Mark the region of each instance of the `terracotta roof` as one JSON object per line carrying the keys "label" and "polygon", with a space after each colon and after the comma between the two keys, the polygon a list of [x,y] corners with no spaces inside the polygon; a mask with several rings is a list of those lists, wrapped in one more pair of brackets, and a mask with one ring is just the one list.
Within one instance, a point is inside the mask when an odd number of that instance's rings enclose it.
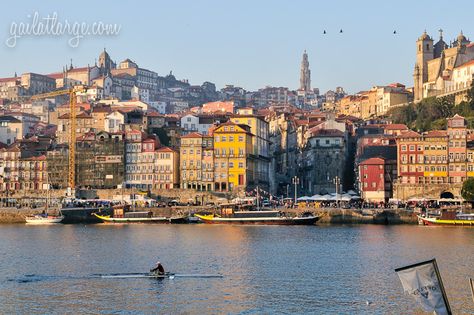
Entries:
{"label": "terracotta roof", "polygon": [[181,136],[181,138],[201,138],[204,136],[200,133],[196,132],[192,132],[192,133],[185,135]]}
{"label": "terracotta roof", "polygon": [[148,112],[147,111],[146,116],[151,117],[164,117],[163,115],[157,112],[153,111],[154,112]]}
{"label": "terracotta roof", "polygon": [[365,160],[358,164],[361,165],[366,165],[373,164],[377,165],[386,163],[385,162],[385,159],[378,157],[374,157]]}
{"label": "terracotta roof", "polygon": [[53,73],[45,75],[47,76],[54,79],[58,79],[63,78],[64,74],[61,72],[56,72],[58,73]]}
{"label": "terracotta roof", "polygon": [[384,128],[386,130],[408,130],[408,127],[404,124],[389,124],[385,125],[380,125],[380,127]]}
{"label": "terracotta roof", "polygon": [[433,130],[425,133],[424,134],[425,137],[443,137],[447,136],[447,131],[445,130]]}
{"label": "terracotta roof", "polygon": [[68,74],[70,72],[78,72],[89,71],[87,70],[94,68],[92,67],[80,67],[78,68],[74,68],[70,70],[67,70]]}
{"label": "terracotta roof", "polygon": [[[76,113],[76,118],[89,119],[93,118],[92,117],[91,115],[85,112],[81,112],[77,114]],[[69,119],[70,117],[70,113],[66,113],[62,115],[57,119]]]}
{"label": "terracotta roof", "polygon": [[9,78],[0,78],[0,82],[7,82],[19,80],[22,78],[18,77],[11,77]]}
{"label": "terracotta roof", "polygon": [[176,153],[178,152],[168,147],[164,146],[165,147],[162,147],[156,150],[156,152],[171,152]]}
{"label": "terracotta roof", "polygon": [[110,113],[112,111],[110,107],[94,107],[92,110],[93,114],[94,112],[101,113],[99,112],[105,113],[103,112],[107,113]]}
{"label": "terracotta roof", "polygon": [[402,132],[400,136],[397,137],[399,138],[417,138],[422,136],[418,133],[412,130],[407,130],[409,131]]}

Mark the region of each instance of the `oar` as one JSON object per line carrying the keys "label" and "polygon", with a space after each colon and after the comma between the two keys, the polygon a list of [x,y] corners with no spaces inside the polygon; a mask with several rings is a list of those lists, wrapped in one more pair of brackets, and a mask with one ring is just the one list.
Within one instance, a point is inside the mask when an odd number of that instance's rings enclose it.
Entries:
{"label": "oar", "polygon": [[474,282],[472,278],[469,278],[470,285],[471,291],[471,293],[473,301],[474,303]]}

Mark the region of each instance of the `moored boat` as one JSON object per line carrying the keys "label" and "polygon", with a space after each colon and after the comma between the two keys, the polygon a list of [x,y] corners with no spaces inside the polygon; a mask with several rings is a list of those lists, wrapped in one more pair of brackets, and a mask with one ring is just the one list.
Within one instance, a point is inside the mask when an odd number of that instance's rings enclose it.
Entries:
{"label": "moored boat", "polygon": [[153,217],[152,212],[142,211],[140,212],[129,212],[120,217],[113,216],[107,215],[102,215],[95,213],[93,215],[103,222],[106,223],[171,223],[170,218],[166,217]]}
{"label": "moored boat", "polygon": [[196,214],[194,215],[205,223],[212,224],[242,224],[265,225],[313,225],[318,221],[319,217],[310,214],[305,216],[297,217],[299,216],[292,217],[284,214],[277,210],[272,210],[258,211],[254,210],[240,211],[238,205],[230,204],[222,205],[222,207],[219,214]]}
{"label": "moored boat", "polygon": [[418,219],[425,225],[431,226],[432,225],[460,226],[474,226],[474,214],[459,213],[457,214],[453,211],[447,211],[442,213],[440,217],[426,217],[418,215]]}
{"label": "moored boat", "polygon": [[110,201],[106,200],[97,200],[93,199],[89,200],[67,199],[65,201],[63,207],[59,210],[64,217],[62,223],[72,223],[70,224],[79,223],[100,223],[103,221],[92,214],[101,212],[103,214],[109,210],[110,210]]}
{"label": "moored boat", "polygon": [[58,216],[39,214],[38,215],[34,215],[25,217],[25,220],[27,224],[42,225],[46,225],[60,223],[65,218],[62,215]]}

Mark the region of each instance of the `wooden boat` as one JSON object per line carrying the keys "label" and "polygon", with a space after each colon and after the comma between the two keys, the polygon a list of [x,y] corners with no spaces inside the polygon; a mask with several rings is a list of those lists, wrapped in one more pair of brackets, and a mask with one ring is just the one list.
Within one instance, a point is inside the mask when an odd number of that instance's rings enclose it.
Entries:
{"label": "wooden boat", "polygon": [[166,217],[153,217],[151,212],[142,211],[140,212],[129,212],[120,217],[113,216],[107,215],[102,215],[95,213],[93,215],[105,223],[171,223],[170,218]]}
{"label": "wooden boat", "polygon": [[226,205],[221,205],[220,214],[209,214],[205,215],[195,214],[196,218],[197,217],[205,223],[212,224],[243,224],[266,225],[314,225],[319,218],[310,214],[305,216],[297,217],[286,216],[277,210],[267,210],[263,211],[249,210],[239,210],[239,205],[231,204],[224,204]]}
{"label": "wooden boat", "polygon": [[418,219],[425,225],[437,225],[458,226],[474,226],[474,214],[457,213],[454,211],[445,211],[438,217],[425,217],[418,215]]}
{"label": "wooden boat", "polygon": [[59,223],[64,219],[64,215],[57,216],[38,214],[39,215],[27,216],[25,220],[27,224],[42,225],[47,225]]}

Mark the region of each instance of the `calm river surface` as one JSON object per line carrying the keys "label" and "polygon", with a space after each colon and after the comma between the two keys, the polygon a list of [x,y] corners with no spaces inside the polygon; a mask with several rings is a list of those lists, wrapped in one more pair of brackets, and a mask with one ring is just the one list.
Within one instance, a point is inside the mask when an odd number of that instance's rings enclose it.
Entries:
{"label": "calm river surface", "polygon": [[[419,308],[410,297],[403,295],[401,284],[393,268],[433,258],[437,259],[454,314],[474,314],[474,304],[470,296],[468,277],[474,277],[474,228],[454,228],[410,226],[287,226],[131,225],[116,226],[106,225],[75,225],[41,226],[3,225],[0,229],[0,314],[252,314],[419,314]],[[153,265],[158,257],[168,270],[179,273],[221,273],[224,278],[180,278],[160,280],[144,278],[132,279],[94,279],[93,274],[145,272]]]}

